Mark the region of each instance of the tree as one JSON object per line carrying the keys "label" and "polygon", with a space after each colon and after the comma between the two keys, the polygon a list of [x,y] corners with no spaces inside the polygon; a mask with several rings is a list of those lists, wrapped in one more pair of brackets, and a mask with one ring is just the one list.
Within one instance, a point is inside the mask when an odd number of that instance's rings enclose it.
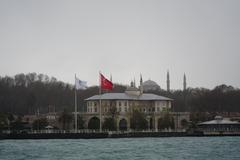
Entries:
{"label": "tree", "polygon": [[29,110],[34,110],[36,105],[36,97],[34,93],[30,92],[27,98],[27,105]]}
{"label": "tree", "polygon": [[37,74],[35,73],[30,73],[26,75],[26,80],[28,85],[32,84],[37,78]]}
{"label": "tree", "polygon": [[195,123],[197,124],[197,123],[201,122],[206,121],[213,118],[214,117],[208,118],[212,115],[208,115],[207,113],[201,112],[192,112],[190,115],[190,120]]}
{"label": "tree", "polygon": [[8,121],[7,116],[7,115],[2,113],[0,113],[0,131],[7,128],[8,124],[7,119]]}
{"label": "tree", "polygon": [[90,119],[88,125],[88,129],[92,129],[97,130],[100,128],[100,120],[96,117],[94,117]]}
{"label": "tree", "polygon": [[181,121],[181,125],[183,128],[187,128],[188,127],[188,123],[186,119],[182,119]]}
{"label": "tree", "polygon": [[24,128],[23,122],[22,121],[22,117],[20,116],[19,115],[15,122],[11,123],[11,126],[12,130],[23,130]]}
{"label": "tree", "polygon": [[137,110],[133,110],[131,117],[130,123],[130,127],[135,130],[144,130],[148,128],[148,123],[146,119],[145,120],[145,115]]}
{"label": "tree", "polygon": [[45,129],[46,126],[48,126],[48,122],[46,118],[41,118],[36,120],[35,120],[32,125],[32,128],[35,130],[40,130]]}
{"label": "tree", "polygon": [[106,118],[105,119],[103,125],[103,129],[109,130],[112,131],[116,130],[117,126],[116,128],[116,122],[114,118],[110,117]]}
{"label": "tree", "polygon": [[174,120],[172,116],[168,113],[166,113],[163,117],[158,120],[158,129],[168,129],[169,128],[174,129]]}
{"label": "tree", "polygon": [[85,122],[82,117],[78,115],[78,120],[77,118],[78,122],[77,125],[78,123],[78,129],[84,129],[84,124]]}
{"label": "tree", "polygon": [[26,76],[22,73],[20,74],[15,75],[15,84],[18,86],[25,86],[26,84]]}
{"label": "tree", "polygon": [[62,125],[62,129],[67,130],[71,129],[69,128],[71,121],[72,123],[73,117],[65,108],[64,110],[61,114],[58,120]]}
{"label": "tree", "polygon": [[115,106],[111,106],[109,110],[109,114],[110,114],[112,119],[115,119],[116,115],[118,114],[117,109],[117,107]]}

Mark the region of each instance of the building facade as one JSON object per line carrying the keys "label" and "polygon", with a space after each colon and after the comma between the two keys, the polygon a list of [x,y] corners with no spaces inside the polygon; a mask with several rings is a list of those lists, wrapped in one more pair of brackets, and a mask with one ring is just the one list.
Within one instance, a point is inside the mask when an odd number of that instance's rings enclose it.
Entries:
{"label": "building facade", "polygon": [[85,121],[85,128],[91,128],[90,125],[93,121],[98,122],[103,124],[106,118],[113,117],[116,122],[117,130],[131,130],[131,122],[133,113],[137,111],[142,114],[147,123],[147,130],[152,130],[157,131],[161,128],[160,124],[164,116],[168,115],[172,120],[174,125],[174,129],[183,129],[184,127],[181,122],[189,122],[189,113],[183,112],[172,112],[172,105],[173,99],[149,93],[143,93],[143,89],[134,88],[136,87],[132,86],[128,87],[124,93],[107,93],[100,95],[96,95],[86,99],[87,103],[87,111],[81,114]]}
{"label": "building facade", "polygon": [[203,132],[205,135],[218,134],[230,134],[235,133],[239,134],[240,132],[240,123],[237,121],[232,121],[228,118],[224,118],[221,116],[216,116],[214,120],[204,122],[200,123],[197,124],[199,130]]}

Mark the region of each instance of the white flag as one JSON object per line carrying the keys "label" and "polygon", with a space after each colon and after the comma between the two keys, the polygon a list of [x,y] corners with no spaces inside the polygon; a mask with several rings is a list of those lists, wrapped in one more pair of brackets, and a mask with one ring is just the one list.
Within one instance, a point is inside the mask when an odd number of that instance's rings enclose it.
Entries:
{"label": "white flag", "polygon": [[87,89],[87,82],[86,81],[82,81],[76,77],[75,80],[75,85],[77,90],[80,89],[85,90],[83,89]]}

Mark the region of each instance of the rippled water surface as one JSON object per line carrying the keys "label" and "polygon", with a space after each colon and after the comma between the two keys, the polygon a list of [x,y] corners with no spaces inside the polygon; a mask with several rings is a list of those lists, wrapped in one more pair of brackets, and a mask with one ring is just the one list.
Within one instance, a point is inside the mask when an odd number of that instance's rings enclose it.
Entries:
{"label": "rippled water surface", "polygon": [[96,139],[84,140],[86,139],[68,140],[0,140],[0,160],[26,160],[30,159],[37,160],[110,160],[133,160],[139,159],[158,160],[162,159],[191,160],[203,160],[207,159],[216,160],[240,160],[240,137],[180,137],[174,138],[133,138],[111,139]]}

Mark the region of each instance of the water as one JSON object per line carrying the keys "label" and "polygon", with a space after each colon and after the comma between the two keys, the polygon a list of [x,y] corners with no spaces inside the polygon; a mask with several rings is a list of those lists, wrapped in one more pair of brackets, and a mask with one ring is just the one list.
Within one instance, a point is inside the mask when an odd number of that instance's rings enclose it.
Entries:
{"label": "water", "polygon": [[216,160],[240,160],[240,137],[175,137],[169,138],[133,138],[111,139],[95,139],[85,140],[87,139],[67,140],[0,140],[0,160],[27,160],[31,159],[36,160],[119,160],[138,160],[142,159],[153,160],[166,160],[170,159],[183,160],[203,160],[207,159]]}

